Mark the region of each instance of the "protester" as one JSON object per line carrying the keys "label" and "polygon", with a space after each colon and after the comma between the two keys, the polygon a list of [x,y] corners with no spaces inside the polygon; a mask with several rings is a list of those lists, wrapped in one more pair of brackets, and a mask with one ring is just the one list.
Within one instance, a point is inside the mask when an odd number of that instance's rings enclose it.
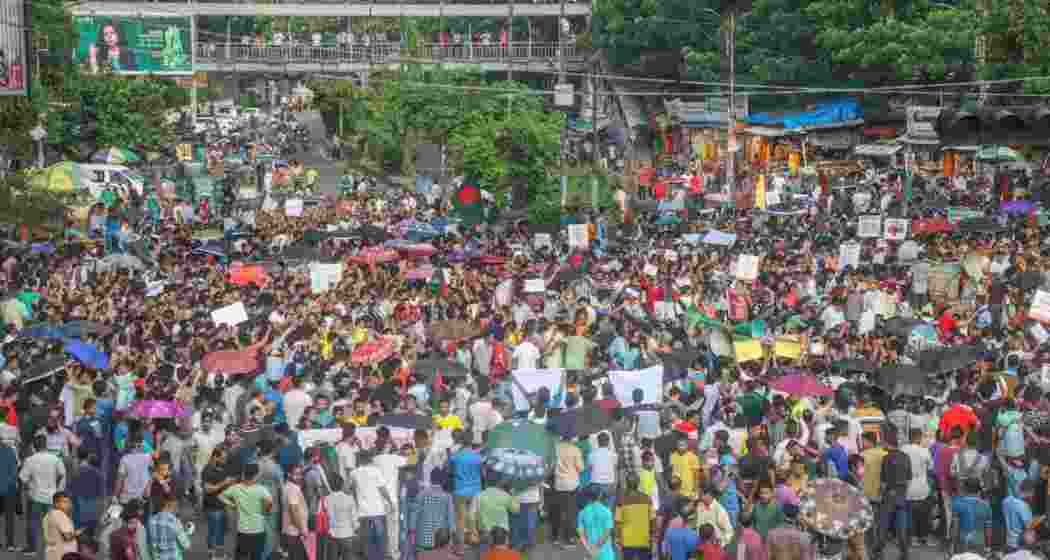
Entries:
{"label": "protester", "polygon": [[53,499],[53,508],[46,514],[42,520],[46,560],[61,560],[65,554],[78,551],[77,539],[83,531],[76,529],[70,516],[72,512],[72,502],[69,496],[63,492],[55,492]]}
{"label": "protester", "polygon": [[224,490],[218,497],[223,505],[236,511],[237,523],[236,560],[255,560],[262,552],[265,545],[265,525],[266,515],[272,510],[274,501],[267,490],[257,482],[260,467],[256,464],[247,464],[244,468],[240,481]]}

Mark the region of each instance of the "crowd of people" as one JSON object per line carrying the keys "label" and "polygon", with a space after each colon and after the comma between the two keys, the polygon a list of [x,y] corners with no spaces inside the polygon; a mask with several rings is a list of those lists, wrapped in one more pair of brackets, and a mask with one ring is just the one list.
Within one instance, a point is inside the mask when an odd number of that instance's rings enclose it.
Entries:
{"label": "crowd of people", "polygon": [[[146,266],[98,269],[99,242],[9,244],[0,251],[6,334],[0,367],[5,420],[0,427],[0,506],[7,549],[62,560],[70,552],[114,560],[181,559],[193,549],[194,518],[201,521],[210,558],[321,560],[404,558],[443,560],[476,553],[486,560],[534,557],[541,549],[607,560],[878,558],[893,547],[905,558],[926,550],[1036,557],[1050,529],[1042,520],[1050,500],[1049,399],[1044,396],[1043,343],[1048,337],[1038,313],[1046,257],[1034,211],[1017,217],[978,207],[998,219],[975,234],[937,233],[905,239],[861,238],[859,258],[847,264],[838,241],[851,241],[849,196],[818,188],[805,211],[772,216],[745,210],[698,214],[694,207],[614,227],[611,216],[584,216],[552,229],[507,213],[480,226],[455,228],[453,205],[418,200],[413,194],[356,193],[295,212],[259,209],[249,224],[225,216],[225,242],[201,242],[199,217],[176,217],[168,202],[151,214],[149,236],[107,250],[132,252]],[[963,262],[948,296],[931,288],[930,265]],[[130,199],[112,204],[107,218],[134,230],[141,212]],[[898,183],[876,185],[890,200],[901,194]],[[26,518],[24,541],[14,531],[18,514]]]}

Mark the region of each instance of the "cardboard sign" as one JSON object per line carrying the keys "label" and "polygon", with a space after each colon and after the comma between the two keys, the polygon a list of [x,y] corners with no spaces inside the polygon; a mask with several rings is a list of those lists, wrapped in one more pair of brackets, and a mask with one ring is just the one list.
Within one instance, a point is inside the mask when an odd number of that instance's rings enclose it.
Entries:
{"label": "cardboard sign", "polygon": [[838,263],[840,269],[848,265],[856,268],[859,264],[861,252],[861,245],[857,243],[845,243],[840,245],[840,249]]}
{"label": "cardboard sign", "polygon": [[884,222],[884,239],[894,241],[902,241],[906,239],[908,235],[909,220],[903,219],[886,219]]}
{"label": "cardboard sign", "polygon": [[1037,290],[1032,302],[1029,314],[1031,318],[1044,323],[1050,323],[1050,293],[1042,290]]}
{"label": "cardboard sign", "polygon": [[227,325],[235,327],[239,324],[248,321],[248,316],[243,302],[238,302],[215,310],[211,313],[213,321],[216,325]]}
{"label": "cardboard sign", "polygon": [[552,245],[551,235],[548,233],[535,233],[533,241],[533,247],[537,249],[543,247],[550,248]]}
{"label": "cardboard sign", "polygon": [[589,247],[589,237],[588,224],[573,224],[568,226],[568,237],[570,247],[585,249]]}
{"label": "cardboard sign", "polygon": [[545,283],[543,278],[536,278],[532,279],[526,279],[524,282],[524,286],[523,291],[526,293],[543,293],[545,290]]}
{"label": "cardboard sign", "polygon": [[751,281],[755,280],[758,275],[759,265],[761,258],[754,255],[745,255],[743,254],[738,256],[735,272],[735,277],[742,280]]}
{"label": "cardboard sign", "polygon": [[287,199],[285,202],[285,210],[286,216],[293,217],[300,217],[303,213],[304,204],[302,199]]}
{"label": "cardboard sign", "polygon": [[882,222],[881,215],[865,215],[859,217],[857,233],[858,237],[865,238],[876,238],[881,236],[882,232]]}

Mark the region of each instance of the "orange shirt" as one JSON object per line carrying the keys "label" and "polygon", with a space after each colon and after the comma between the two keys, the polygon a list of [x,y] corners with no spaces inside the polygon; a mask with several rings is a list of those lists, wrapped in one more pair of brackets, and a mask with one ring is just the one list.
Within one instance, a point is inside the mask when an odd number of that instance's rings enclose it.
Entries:
{"label": "orange shirt", "polygon": [[492,547],[481,556],[481,560],[521,560],[521,555],[519,552],[504,546],[500,546],[496,547]]}

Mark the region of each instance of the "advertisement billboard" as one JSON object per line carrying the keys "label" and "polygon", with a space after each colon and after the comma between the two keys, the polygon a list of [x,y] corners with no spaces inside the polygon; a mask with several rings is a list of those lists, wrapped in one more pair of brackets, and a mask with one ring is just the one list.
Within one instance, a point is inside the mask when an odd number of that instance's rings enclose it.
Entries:
{"label": "advertisement billboard", "polygon": [[88,71],[94,73],[107,70],[123,74],[148,74],[175,75],[192,74],[192,52],[191,21],[190,17],[168,16],[84,16],[75,18],[75,24],[79,33],[79,44],[74,54],[74,61]]}
{"label": "advertisement billboard", "polygon": [[0,25],[0,95],[26,95],[26,55],[24,27],[24,4],[22,0],[0,0],[0,18],[3,18],[4,25]]}

